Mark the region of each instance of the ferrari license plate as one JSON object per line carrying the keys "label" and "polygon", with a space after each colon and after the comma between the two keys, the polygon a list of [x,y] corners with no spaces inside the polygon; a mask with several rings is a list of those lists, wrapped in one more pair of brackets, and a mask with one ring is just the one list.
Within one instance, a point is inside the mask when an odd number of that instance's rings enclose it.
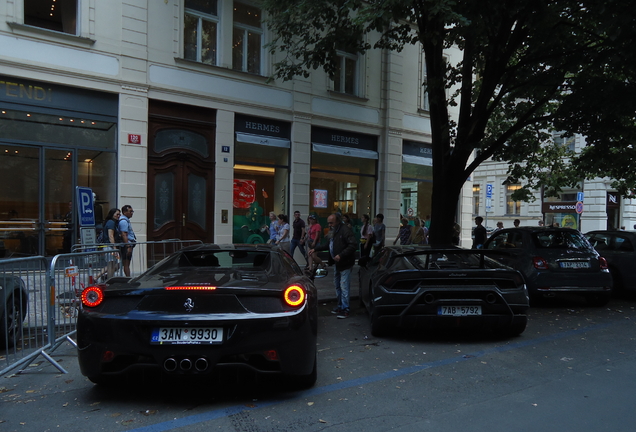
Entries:
{"label": "ferrari license plate", "polygon": [[464,316],[481,315],[482,313],[481,306],[438,306],[438,315],[451,316]]}
{"label": "ferrari license plate", "polygon": [[152,332],[150,344],[210,344],[221,343],[223,340],[223,327],[207,328],[181,328],[170,327],[166,328],[154,328]]}

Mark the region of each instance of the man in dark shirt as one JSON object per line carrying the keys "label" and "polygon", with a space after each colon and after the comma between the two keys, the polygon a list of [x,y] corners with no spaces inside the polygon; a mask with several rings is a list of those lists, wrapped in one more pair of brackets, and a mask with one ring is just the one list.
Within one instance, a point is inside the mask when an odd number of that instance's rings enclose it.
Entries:
{"label": "man in dark shirt", "polygon": [[355,252],[357,248],[357,241],[351,229],[343,223],[339,214],[333,214],[328,217],[328,223],[332,230],[332,235],[328,243],[317,246],[309,251],[309,255],[312,255],[318,251],[325,250],[329,250],[330,255],[335,264],[334,281],[338,304],[332,312],[337,315],[337,318],[344,319],[348,318],[349,314],[350,286],[350,281],[352,269],[355,263]]}
{"label": "man in dark shirt", "polygon": [[482,226],[483,220],[482,216],[478,216],[474,219],[477,226],[474,229],[474,233],[473,248],[478,249],[482,248],[484,243],[486,242],[487,236],[487,232],[486,228]]}
{"label": "man in dark shirt", "polygon": [[306,235],[306,226],[304,220],[300,216],[300,212],[295,210],[294,215],[294,220],[292,225],[293,229],[293,234],[290,245],[290,253],[293,258],[296,247],[298,247],[303,256],[306,256],[305,248],[304,246]]}

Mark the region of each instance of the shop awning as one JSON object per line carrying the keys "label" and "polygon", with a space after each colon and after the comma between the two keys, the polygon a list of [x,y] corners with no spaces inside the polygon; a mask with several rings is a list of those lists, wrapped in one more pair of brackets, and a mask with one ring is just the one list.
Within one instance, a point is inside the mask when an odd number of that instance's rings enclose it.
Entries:
{"label": "shop awning", "polygon": [[433,165],[432,160],[432,159],[433,158],[410,155],[403,154],[403,162],[418,165],[431,166]]}
{"label": "shop awning", "polygon": [[286,148],[290,148],[291,144],[290,139],[278,138],[269,136],[249,134],[248,133],[236,132],[236,141],[239,142],[250,144],[266,145],[275,147]]}
{"label": "shop awning", "polygon": [[312,143],[312,148],[314,152],[353,157],[378,160],[378,152],[370,150],[347,147],[336,146],[316,143]]}

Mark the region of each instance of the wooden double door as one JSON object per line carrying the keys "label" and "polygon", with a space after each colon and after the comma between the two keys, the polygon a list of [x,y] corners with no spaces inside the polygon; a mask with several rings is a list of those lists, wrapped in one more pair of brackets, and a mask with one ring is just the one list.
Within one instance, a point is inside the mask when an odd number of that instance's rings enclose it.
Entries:
{"label": "wooden double door", "polygon": [[170,239],[213,241],[214,209],[214,126],[212,122],[186,121],[165,116],[153,117],[151,110],[148,181],[148,236],[151,241]]}

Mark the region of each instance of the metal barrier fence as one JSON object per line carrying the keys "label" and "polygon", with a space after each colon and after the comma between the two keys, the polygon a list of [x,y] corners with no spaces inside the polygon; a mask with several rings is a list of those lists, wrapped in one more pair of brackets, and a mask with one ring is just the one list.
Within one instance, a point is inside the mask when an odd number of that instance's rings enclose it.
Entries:
{"label": "metal barrier fence", "polygon": [[41,355],[62,372],[67,372],[49,355],[65,341],[75,344],[73,339],[81,292],[99,279],[105,280],[115,276],[125,276],[126,264],[129,264],[130,277],[134,277],[169,255],[184,247],[203,243],[198,241],[165,240],[167,241],[136,243],[127,263],[121,259],[126,249],[122,250],[125,245],[80,247],[74,248],[73,253],[56,255],[50,260],[44,257],[38,257],[0,260],[0,376],[29,362]]}

